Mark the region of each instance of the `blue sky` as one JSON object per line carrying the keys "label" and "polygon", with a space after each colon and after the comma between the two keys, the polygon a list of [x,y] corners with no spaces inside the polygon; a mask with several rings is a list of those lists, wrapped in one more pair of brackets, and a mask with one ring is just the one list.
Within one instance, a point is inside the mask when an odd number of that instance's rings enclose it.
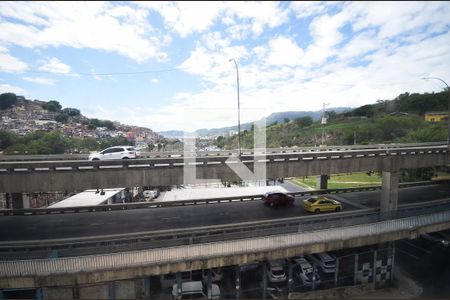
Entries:
{"label": "blue sky", "polygon": [[13,92],[31,99],[57,100],[65,107],[76,107],[89,117],[116,120],[122,123],[148,127],[157,131],[176,129],[190,130],[235,125],[237,117],[236,69],[230,57],[239,63],[241,122],[251,121],[274,112],[293,110],[320,110],[325,102],[331,107],[346,106],[354,107],[384,99],[391,99],[404,92],[429,92],[443,90],[443,84],[437,80],[426,81],[420,79],[429,76],[442,78],[450,84],[450,2],[93,2],[4,2],[0,3],[0,92]]}

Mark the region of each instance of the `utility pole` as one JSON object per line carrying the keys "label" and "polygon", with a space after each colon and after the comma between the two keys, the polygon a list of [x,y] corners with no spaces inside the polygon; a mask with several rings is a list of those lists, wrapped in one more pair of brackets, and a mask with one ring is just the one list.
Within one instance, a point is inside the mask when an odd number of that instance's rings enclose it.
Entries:
{"label": "utility pole", "polygon": [[239,75],[238,66],[236,60],[233,58],[228,61],[234,61],[235,67],[236,67],[237,81],[237,92],[238,110],[238,155],[240,158],[241,154],[241,140],[240,131],[241,133],[240,126],[240,110],[239,85]]}
{"label": "utility pole", "polygon": [[328,103],[323,103],[322,120],[321,119],[322,129],[322,135],[321,146],[325,146],[325,136],[324,129],[325,125],[327,122],[327,118],[325,116],[325,106],[327,106],[330,104]]}
{"label": "utility pole", "polygon": [[424,77],[426,78],[421,78],[425,80],[433,79],[438,80],[442,82],[446,85],[447,89],[448,97],[448,121],[447,119],[448,124],[447,141],[447,149],[450,148],[450,89],[448,85],[443,79],[435,77]]}

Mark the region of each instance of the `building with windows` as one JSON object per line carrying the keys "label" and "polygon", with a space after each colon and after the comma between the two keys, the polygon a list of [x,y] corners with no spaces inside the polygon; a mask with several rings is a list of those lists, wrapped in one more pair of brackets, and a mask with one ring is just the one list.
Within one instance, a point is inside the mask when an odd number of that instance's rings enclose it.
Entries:
{"label": "building with windows", "polygon": [[425,114],[425,121],[430,122],[440,122],[447,121],[448,119],[448,112],[429,112]]}

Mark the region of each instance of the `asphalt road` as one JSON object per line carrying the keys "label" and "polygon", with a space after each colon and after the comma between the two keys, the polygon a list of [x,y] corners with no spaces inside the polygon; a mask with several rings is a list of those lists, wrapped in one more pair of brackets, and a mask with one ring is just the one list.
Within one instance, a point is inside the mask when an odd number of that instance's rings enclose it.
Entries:
{"label": "asphalt road", "polygon": [[[0,216],[0,242],[27,240],[56,239],[142,232],[145,231],[164,230],[244,222],[310,215],[300,206],[301,200],[306,197],[297,197],[293,207],[280,207],[270,208],[257,201],[176,207],[152,208],[104,212],[48,215],[10,216]],[[450,185],[433,185],[423,187],[405,188],[399,190],[399,202],[402,204],[450,197]],[[340,197],[346,200],[343,204],[343,211],[359,209],[365,206],[374,207],[379,204],[380,191],[342,194],[336,196],[330,195],[331,198]]]}

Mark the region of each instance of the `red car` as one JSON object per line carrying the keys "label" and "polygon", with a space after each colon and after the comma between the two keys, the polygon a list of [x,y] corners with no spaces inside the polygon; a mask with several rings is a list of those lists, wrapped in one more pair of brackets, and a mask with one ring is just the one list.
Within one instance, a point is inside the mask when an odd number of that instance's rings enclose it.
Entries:
{"label": "red car", "polygon": [[263,203],[266,205],[272,206],[279,205],[292,205],[295,201],[294,197],[284,193],[278,192],[269,192],[265,194],[264,194],[262,198]]}

